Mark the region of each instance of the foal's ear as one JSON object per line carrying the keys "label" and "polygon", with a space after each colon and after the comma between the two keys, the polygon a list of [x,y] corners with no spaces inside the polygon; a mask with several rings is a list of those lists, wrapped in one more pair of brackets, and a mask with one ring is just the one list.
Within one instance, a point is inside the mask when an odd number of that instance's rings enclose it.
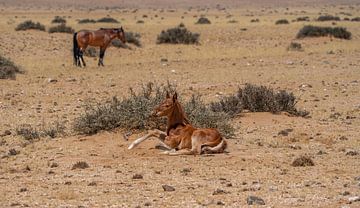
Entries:
{"label": "foal's ear", "polygon": [[166,98],[170,98],[169,92],[167,90],[166,93]]}
{"label": "foal's ear", "polygon": [[175,102],[177,99],[177,92],[175,92],[173,96],[173,101]]}

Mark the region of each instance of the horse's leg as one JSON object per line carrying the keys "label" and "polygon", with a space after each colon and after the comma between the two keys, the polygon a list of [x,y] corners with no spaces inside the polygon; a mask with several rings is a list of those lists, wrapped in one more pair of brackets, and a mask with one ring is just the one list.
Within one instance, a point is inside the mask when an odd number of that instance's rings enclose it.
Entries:
{"label": "horse's leg", "polygon": [[99,59],[98,66],[104,66],[103,61],[104,56],[106,47],[100,47],[100,55]]}
{"label": "horse's leg", "polygon": [[[81,59],[82,62],[84,67],[86,67],[86,64],[84,60],[83,55],[87,47],[87,45],[85,45],[85,46],[81,48],[79,54],[80,58],[78,59]],[[80,63],[80,60],[79,61]]]}
{"label": "horse's leg", "polygon": [[138,145],[142,142],[146,140],[151,137],[155,137],[158,138],[163,146],[168,149],[172,149],[164,142],[166,137],[166,133],[162,131],[155,129],[154,130],[150,130],[145,136],[139,138],[133,142],[132,142],[128,148],[128,149],[132,149]]}
{"label": "horse's leg", "polygon": [[201,144],[197,137],[192,136],[192,148],[190,149],[181,149],[177,151],[165,151],[164,153],[172,156],[181,155],[194,155],[201,154]]}

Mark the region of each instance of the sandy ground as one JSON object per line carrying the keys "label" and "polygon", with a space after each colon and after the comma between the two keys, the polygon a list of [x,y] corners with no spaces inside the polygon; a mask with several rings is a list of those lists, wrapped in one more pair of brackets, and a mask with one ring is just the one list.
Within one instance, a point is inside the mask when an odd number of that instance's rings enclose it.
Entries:
{"label": "sandy ground", "polygon": [[[1,8],[0,23],[0,53],[9,58],[26,70],[25,74],[17,75],[16,80],[0,80],[0,133],[10,130],[13,134],[0,137],[0,207],[221,207],[247,207],[247,196],[257,196],[264,200],[267,207],[360,207],[360,202],[349,203],[349,198],[360,196],[360,86],[360,23],[343,21],[335,23],[352,31],[352,40],[332,39],[328,37],[295,40],[296,33],[305,24],[332,26],[330,22],[321,23],[313,21],[321,12],[347,17],[344,13],[353,14],[350,18],[360,16],[360,5],[337,5],[327,6],[316,4],[311,6],[265,8],[261,6],[222,10],[212,9],[140,9],[135,12],[127,9],[89,10],[80,11],[65,7],[57,10],[29,9],[14,6]],[[126,140],[123,135],[126,129],[119,129],[90,136],[70,136],[54,139],[44,138],[30,143],[14,133],[17,127],[23,123],[39,127],[55,121],[66,121],[68,128],[83,111],[82,106],[89,100],[103,101],[115,96],[121,97],[128,96],[129,86],[138,89],[146,82],[165,83],[169,81],[178,85],[180,96],[187,100],[192,93],[200,93],[207,102],[217,100],[219,95],[233,94],[238,87],[250,83],[291,91],[299,98],[298,107],[310,111],[310,118],[291,117],[284,113],[276,115],[268,113],[242,113],[231,122],[236,129],[236,138],[229,140],[229,153],[212,156],[188,156],[170,157],[159,154],[160,150],[154,149],[156,141],[150,139],[131,151],[126,148],[132,141],[146,132],[138,132]],[[132,46],[131,50],[110,47],[106,52],[103,68],[97,68],[97,58],[84,57],[89,67],[80,69],[72,65],[72,36],[68,34],[53,34],[37,31],[15,32],[14,28],[21,22],[28,19],[39,21],[49,27],[55,15],[65,16],[70,26],[77,30],[104,27],[118,27],[120,24],[77,24],[77,19],[90,18],[96,19],[109,15],[119,20],[126,30],[140,33],[143,46],[139,48]],[[200,33],[200,45],[156,45],[156,37],[162,30],[178,25],[182,21],[189,30]],[[300,155],[309,155],[316,165],[308,167],[291,167],[292,161]],[[301,16],[308,16],[313,20],[309,23],[292,22],[288,25],[274,25],[275,20],[284,18],[291,20]],[[285,50],[292,40],[302,44],[304,51],[300,52]],[[200,15],[204,15],[212,21],[210,25],[194,25]],[[77,161],[86,161],[90,167],[86,169],[70,169]],[[174,192],[165,192],[162,187],[166,184],[175,188]],[[287,136],[278,134],[283,129],[293,129]],[[11,148],[20,152],[14,156],[8,156]],[[143,179],[132,179],[135,174],[141,174]],[[261,19],[259,23],[250,23],[255,18]],[[136,24],[137,20],[144,20],[145,24]],[[165,63],[161,62],[162,57],[169,60]],[[238,23],[227,23],[234,19]]]}

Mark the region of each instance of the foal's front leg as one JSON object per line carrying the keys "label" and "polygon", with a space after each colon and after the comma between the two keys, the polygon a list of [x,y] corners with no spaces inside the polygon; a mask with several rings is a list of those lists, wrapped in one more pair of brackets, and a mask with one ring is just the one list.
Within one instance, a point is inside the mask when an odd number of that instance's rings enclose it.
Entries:
{"label": "foal's front leg", "polygon": [[169,146],[164,143],[166,137],[166,133],[157,129],[153,129],[155,130],[150,130],[146,135],[137,139],[132,143],[130,145],[128,148],[128,149],[132,149],[144,141],[151,137],[155,137],[159,139],[162,145],[166,148],[171,149]]}

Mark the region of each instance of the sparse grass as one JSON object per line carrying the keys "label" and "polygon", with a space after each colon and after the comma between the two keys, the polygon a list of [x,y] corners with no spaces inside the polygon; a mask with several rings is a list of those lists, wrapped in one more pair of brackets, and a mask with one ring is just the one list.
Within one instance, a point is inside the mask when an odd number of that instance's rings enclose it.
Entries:
{"label": "sparse grass", "polygon": [[63,18],[59,16],[55,16],[55,17],[52,21],[52,23],[56,23],[65,24],[66,23],[66,19]]}
{"label": "sparse grass", "polygon": [[336,16],[328,15],[321,15],[323,16],[319,16],[317,19],[317,21],[340,21],[340,17]]}
{"label": "sparse grass", "polygon": [[210,20],[208,18],[204,17],[200,17],[196,23],[197,24],[211,24]]}
{"label": "sparse grass", "polygon": [[21,136],[25,139],[30,141],[42,137],[46,137],[55,138],[65,134],[65,125],[59,122],[55,122],[43,128],[35,128],[29,124],[23,124],[19,126],[16,130],[17,135]]}
{"label": "sparse grass", "polygon": [[[129,32],[125,32],[125,34],[126,42],[129,43],[133,44],[138,47],[141,47],[141,43],[140,41],[141,35],[139,33]],[[112,41],[112,45],[115,47],[128,48],[128,46],[120,41],[119,39],[115,39]]]}
{"label": "sparse grass", "polygon": [[0,55],[0,79],[15,79],[16,77],[16,73],[24,73],[23,71],[10,60]]}
{"label": "sparse grass", "polygon": [[73,165],[71,169],[72,170],[79,169],[83,169],[91,167],[84,161],[79,161]]}
{"label": "sparse grass", "polygon": [[289,21],[286,19],[280,19],[275,22],[276,25],[283,24],[289,24]]}
{"label": "sparse grass", "polygon": [[303,51],[302,45],[299,43],[295,42],[291,42],[287,49],[287,50],[292,51]]}
{"label": "sparse grass", "polygon": [[24,125],[20,125],[16,130],[17,135],[19,135],[23,137],[24,139],[28,140],[32,140],[40,138],[40,132],[36,129],[31,126],[32,125],[26,124],[22,124]]}
{"label": "sparse grass", "polygon": [[24,30],[22,31],[27,30],[36,30],[45,31],[45,26],[38,22],[36,23],[30,20],[28,20],[26,21],[21,23],[14,29],[17,31]]}
{"label": "sparse grass", "polygon": [[299,38],[312,37],[331,36],[336,37],[334,38],[344,39],[348,40],[351,39],[351,32],[347,31],[347,29],[342,27],[325,27],[306,25],[308,26],[304,26],[298,33],[296,37]]}
{"label": "sparse grass", "polygon": [[157,40],[157,44],[169,43],[172,44],[195,44],[199,43],[199,40],[200,34],[196,33],[193,33],[187,30],[185,26],[179,26],[177,27],[168,29],[165,31],[163,31],[158,35]]}
{"label": "sparse grass", "polygon": [[82,19],[77,22],[80,24],[85,24],[92,23],[96,23],[96,20],[92,19]]}
{"label": "sparse grass", "polygon": [[111,17],[104,17],[99,19],[98,18],[97,22],[104,23],[119,23],[119,21]]}
{"label": "sparse grass", "polygon": [[49,28],[49,31],[47,32],[52,33],[74,33],[74,29],[69,26],[66,26],[65,24],[62,24]]}
{"label": "sparse grass", "polygon": [[294,167],[298,167],[313,166],[315,165],[313,161],[310,157],[306,156],[301,156],[297,158],[292,162],[291,166],[292,165]]}
{"label": "sparse grass", "polygon": [[144,21],[143,20],[139,20],[135,23],[140,24],[144,24]]}

